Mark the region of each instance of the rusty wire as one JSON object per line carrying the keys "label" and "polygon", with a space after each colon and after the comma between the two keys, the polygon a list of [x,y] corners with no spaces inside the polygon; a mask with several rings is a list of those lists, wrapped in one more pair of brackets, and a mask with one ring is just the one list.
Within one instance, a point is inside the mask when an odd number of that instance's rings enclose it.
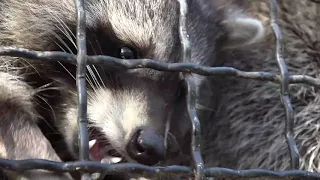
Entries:
{"label": "rusty wire", "polygon": [[[270,0],[270,9],[271,24],[276,40],[276,58],[280,69],[281,75],[267,72],[246,72],[230,67],[206,67],[190,63],[165,63],[161,61],[146,59],[125,60],[107,56],[87,56],[86,45],[86,41],[84,0],[75,0],[77,11],[77,39],[78,53],[76,56],[68,53],[47,51],[43,52],[30,50],[21,48],[5,47],[0,47],[0,55],[5,56],[22,57],[36,60],[51,61],[61,61],[71,63],[77,65],[78,114],[79,138],[80,144],[79,148],[80,160],[72,162],[57,162],[40,159],[12,160],[4,159],[0,159],[0,167],[7,170],[22,172],[33,169],[44,169],[59,172],[83,172],[82,179],[85,180],[90,179],[89,173],[99,172],[104,174],[128,172],[138,174],[142,174],[147,177],[158,176],[173,176],[180,175],[192,177],[199,180],[205,177],[221,177],[242,178],[265,177],[308,178],[320,179],[320,174],[306,171],[296,170],[299,166],[299,153],[294,138],[293,125],[293,111],[288,92],[288,88],[289,84],[298,83],[303,83],[316,87],[320,87],[320,80],[312,77],[301,75],[289,75],[286,65],[283,58],[283,43],[281,31],[277,23],[277,4],[276,0]],[[279,84],[281,88],[280,98],[284,107],[286,113],[285,130],[291,161],[291,171],[272,171],[261,169],[237,170],[222,168],[204,168],[200,150],[200,123],[195,111],[195,82],[187,78],[185,80],[188,91],[187,96],[189,117],[192,123],[193,129],[193,134],[191,146],[194,163],[194,167],[178,166],[169,166],[165,167],[155,166],[151,167],[145,165],[130,163],[106,164],[102,164],[98,162],[89,161],[89,154],[87,123],[87,107],[86,84],[85,77],[87,64],[97,64],[125,69],[150,68],[161,71],[178,71],[186,73],[194,73],[205,76],[211,76],[215,75],[226,76],[233,76],[241,78],[269,81]],[[186,15],[188,11],[186,0],[179,0],[180,6],[180,26],[179,30],[183,53],[184,62],[191,58],[190,49],[190,45],[186,28]]]}

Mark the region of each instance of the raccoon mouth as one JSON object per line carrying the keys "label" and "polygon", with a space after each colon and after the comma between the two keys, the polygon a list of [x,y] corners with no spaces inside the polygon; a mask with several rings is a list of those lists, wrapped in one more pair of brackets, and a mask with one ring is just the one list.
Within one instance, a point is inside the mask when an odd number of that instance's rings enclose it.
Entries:
{"label": "raccoon mouth", "polygon": [[114,149],[111,145],[108,140],[98,129],[94,128],[92,128],[91,130],[90,128],[89,141],[89,147],[90,151],[89,156],[90,156],[90,160],[94,161],[98,161],[102,163],[109,164],[113,164],[122,162],[126,162],[126,161],[121,154]]}

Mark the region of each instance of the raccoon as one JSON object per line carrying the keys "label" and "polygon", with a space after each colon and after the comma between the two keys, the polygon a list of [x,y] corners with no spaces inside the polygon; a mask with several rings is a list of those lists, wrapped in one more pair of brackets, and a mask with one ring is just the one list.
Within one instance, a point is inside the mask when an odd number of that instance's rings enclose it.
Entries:
{"label": "raccoon", "polygon": [[[187,116],[186,103],[186,90],[182,83],[185,78],[190,78],[196,82],[197,108],[202,119],[210,118],[204,109],[210,109],[215,103],[207,100],[214,96],[211,90],[216,87],[210,78],[197,75],[175,72],[163,72],[150,69],[139,69],[131,70],[95,65],[87,65],[87,83],[90,160],[108,163],[132,162],[148,165],[157,165],[184,164],[188,163],[191,125]],[[60,62],[47,62],[24,58],[4,57],[0,57],[0,107],[1,111],[0,140],[0,157],[15,160],[37,158],[59,161],[76,160],[79,155],[77,120],[77,108],[76,65]],[[147,58],[169,63],[182,62],[181,57],[182,50],[179,35],[179,2],[168,0],[124,0],[120,1],[110,0],[85,0],[87,44],[88,55],[105,55],[125,59],[136,59]],[[76,37],[76,10],[74,0],[0,0],[0,44],[40,51],[62,51],[77,54]],[[264,36],[264,28],[261,22],[247,14],[237,6],[228,6],[226,1],[214,1],[188,0],[187,29],[191,45],[191,63],[207,66],[215,66],[221,64],[230,50],[257,42]],[[20,174],[9,171],[4,172],[14,179],[24,178],[31,179],[71,179],[71,175],[37,170],[31,170]]]}
{"label": "raccoon", "polygon": [[[207,166],[216,166],[237,169],[253,169],[258,168],[274,170],[290,170],[290,156],[285,134],[285,126],[286,114],[280,99],[280,85],[270,82],[232,78],[224,79],[220,86],[220,101],[213,114],[213,120],[203,124],[204,137],[207,144],[203,145],[204,157]],[[308,75],[315,78],[319,78],[320,42],[320,34],[318,30],[320,26],[319,2],[309,0],[293,1],[279,0],[278,5],[278,23],[283,34],[284,59],[291,75]],[[319,143],[319,96],[319,89],[308,85],[300,84],[291,84],[288,89],[294,113],[295,131],[294,135],[301,156],[300,169],[315,172],[319,171],[320,148]],[[275,46],[276,42],[271,28],[266,28],[266,38],[250,50],[246,48],[245,52],[237,50],[230,54],[230,58],[225,58],[224,66],[231,66],[246,71],[265,71],[280,74],[276,59]],[[253,17],[258,18],[265,26],[270,24],[270,14],[269,0],[253,1],[247,9]]]}

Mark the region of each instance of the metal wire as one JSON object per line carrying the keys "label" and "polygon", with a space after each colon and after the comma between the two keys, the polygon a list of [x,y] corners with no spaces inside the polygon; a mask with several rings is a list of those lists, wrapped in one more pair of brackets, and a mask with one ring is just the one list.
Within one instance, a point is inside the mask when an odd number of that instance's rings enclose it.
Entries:
{"label": "metal wire", "polygon": [[285,129],[285,133],[290,154],[291,162],[291,169],[298,169],[299,167],[299,160],[300,156],[294,138],[294,120],[293,118],[294,114],[293,109],[291,105],[290,99],[288,91],[289,87],[289,73],[284,60],[283,55],[283,39],[281,31],[277,23],[277,1],[275,0],[270,0],[270,8],[271,24],[270,24],[276,37],[276,57],[281,73],[281,101],[284,107],[286,115]]}
{"label": "metal wire", "polygon": [[[308,76],[300,75],[289,75],[286,65],[283,58],[283,43],[281,31],[277,23],[277,4],[276,0],[270,0],[270,8],[271,24],[276,40],[276,58],[280,69],[281,75],[267,72],[246,72],[230,67],[206,67],[190,63],[173,63],[169,64],[164,62],[148,59],[125,60],[107,56],[87,56],[86,41],[84,0],[75,0],[77,11],[77,39],[78,53],[76,56],[68,53],[47,51],[43,52],[30,50],[21,48],[5,47],[0,47],[0,55],[5,56],[22,57],[36,60],[51,61],[61,61],[71,63],[77,65],[78,111],[79,138],[80,144],[79,150],[80,160],[72,162],[57,162],[40,159],[14,160],[0,159],[0,167],[7,170],[22,172],[33,169],[44,169],[59,172],[82,172],[82,179],[90,179],[89,174],[97,172],[105,174],[126,172],[131,173],[142,174],[147,177],[152,176],[172,176],[180,175],[193,177],[198,180],[208,177],[225,177],[238,178],[271,177],[302,178],[302,179],[311,178],[320,179],[320,174],[311,172],[298,170],[284,171],[272,171],[261,169],[237,170],[222,168],[204,168],[200,150],[200,123],[195,111],[195,82],[187,77],[185,80],[188,91],[187,96],[189,117],[192,123],[192,141],[191,146],[194,163],[194,167],[178,166],[172,166],[162,167],[156,166],[152,167],[139,164],[130,163],[108,164],[102,164],[98,162],[89,161],[89,150],[87,126],[87,98],[85,77],[87,64],[99,64],[106,67],[129,69],[144,68],[150,68],[161,71],[179,71],[185,73],[194,73],[205,76],[211,76],[215,75],[226,76],[235,76],[241,78],[269,81],[280,84],[281,90],[280,97],[286,113],[286,122],[285,132],[291,159],[291,169],[298,169],[299,165],[299,153],[294,138],[293,125],[293,111],[288,93],[288,88],[289,84],[298,83],[303,83],[316,87],[320,87],[320,80]],[[180,27],[179,31],[183,52],[183,57],[184,62],[190,62],[191,55],[190,46],[186,29],[186,15],[188,11],[186,0],[179,0],[180,6]]]}
{"label": "metal wire", "polygon": [[[199,74],[205,76],[234,76],[240,78],[251,79],[274,82],[274,83],[281,84],[281,76],[274,73],[266,72],[247,72],[231,67],[213,67],[201,66],[197,64],[189,63],[167,63],[160,61],[149,59],[119,59],[114,57],[106,56],[87,56],[87,64],[99,65],[108,67],[117,68],[129,69],[146,68],[150,68],[161,71],[173,72],[176,71]],[[43,51],[34,51],[22,48],[6,47],[0,47],[0,55],[2,56],[21,57],[45,61],[58,61],[65,62],[73,64],[77,64],[76,56],[68,53],[63,52]],[[289,75],[289,84],[305,84],[313,86],[319,88],[320,86],[320,79],[319,79],[304,75]]]}
{"label": "metal wire", "polygon": [[[77,0],[75,1],[77,12],[77,35],[76,33],[78,51],[77,58],[77,64],[76,77],[78,101],[78,128],[79,150],[79,156],[80,160],[89,160],[89,141],[87,124],[87,103],[86,80],[86,71],[87,59],[86,36],[86,18],[84,6],[84,0]],[[90,180],[90,175],[86,173],[81,176],[81,180]]]}
{"label": "metal wire", "polygon": [[[195,104],[196,100],[195,101],[196,94],[195,89],[195,82],[189,78],[187,78],[185,82],[186,82],[187,86],[187,104],[188,114],[191,121],[192,127],[192,134],[191,147],[194,164],[195,172],[195,179],[199,180],[204,178],[203,177],[202,172],[204,167],[203,163],[203,159],[202,159],[200,150],[201,134],[201,129],[199,120],[196,114]],[[179,33],[183,51],[182,62],[191,62],[191,53],[189,37],[187,33],[186,21],[186,17],[188,12],[188,6],[186,1],[184,0],[179,0],[180,9],[179,28]]]}

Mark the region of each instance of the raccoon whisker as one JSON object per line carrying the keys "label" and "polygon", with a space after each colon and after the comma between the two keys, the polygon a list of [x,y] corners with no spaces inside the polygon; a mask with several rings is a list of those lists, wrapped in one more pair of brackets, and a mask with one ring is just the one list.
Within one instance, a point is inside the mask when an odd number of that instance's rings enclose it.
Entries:
{"label": "raccoon whisker", "polygon": [[53,119],[56,120],[56,116],[55,112],[53,108],[50,104],[51,103],[47,103],[49,102],[44,98],[38,94],[36,96],[44,102],[46,103],[44,104],[47,104],[50,109],[51,110],[53,115]]}
{"label": "raccoon whisker", "polygon": [[101,76],[100,75],[100,74],[97,69],[95,65],[92,65],[94,69],[97,74],[97,75],[99,78],[104,88],[106,88],[106,87],[103,81]]}
{"label": "raccoon whisker", "polygon": [[[75,37],[71,30],[63,23],[61,23],[61,19],[58,17],[49,12],[51,15],[59,24],[63,29],[63,31],[57,24],[56,26],[65,36],[72,44],[77,51],[77,47],[74,40],[70,35],[71,33],[73,37]],[[70,47],[67,44],[58,34],[52,31],[51,30],[51,34],[55,37],[67,48],[70,53],[74,54]],[[91,81],[88,75],[88,73],[86,78],[90,86],[94,89],[93,83]],[[60,61],[59,63],[64,69],[68,71],[69,74],[71,74],[65,67],[65,65],[64,67]],[[56,43],[65,53],[66,51],[66,50]],[[92,76],[91,70],[89,68],[89,72],[93,78],[95,78],[96,77]],[[75,78],[72,74],[73,79],[75,80]],[[95,81],[96,83],[95,79],[93,79]],[[66,29],[67,27],[67,31]],[[68,31],[70,32],[67,32]]]}
{"label": "raccoon whisker", "polygon": [[[59,61],[57,61],[72,78],[76,81],[76,79],[74,75]],[[86,77],[86,81],[87,79],[88,83],[93,90],[94,88],[93,83],[91,81],[87,73]],[[53,40],[53,41],[62,51],[67,52],[60,44]],[[69,48],[70,53],[74,54],[73,53]]]}
{"label": "raccoon whisker", "polygon": [[38,89],[40,88],[35,89],[35,90],[37,93],[42,92],[49,90],[58,90],[61,88],[57,87],[47,87],[49,88],[44,88]]}
{"label": "raccoon whisker", "polygon": [[[77,47],[74,39],[71,37],[76,38],[74,34],[66,24],[57,16],[51,14],[54,19],[60,24],[63,29],[63,30],[57,26],[57,27],[67,38],[72,44],[77,51]],[[70,48],[56,33],[54,35],[58,38],[69,51],[70,53],[74,54]],[[94,89],[93,83],[92,82],[87,73],[86,77],[87,76],[86,78],[91,88]],[[75,76],[72,76],[74,80],[77,80],[73,77]],[[64,68],[65,69],[66,69],[61,63],[60,63]],[[62,46],[58,46],[62,49],[64,49],[60,47]],[[70,35],[71,33],[72,37]],[[65,49],[64,52],[66,52]],[[69,74],[71,73],[69,72],[68,72]],[[91,75],[91,72],[90,73]]]}
{"label": "raccoon whisker", "polygon": [[37,74],[41,77],[41,76],[37,69],[29,62],[23,58],[18,59],[21,60],[22,60],[22,61],[27,63],[31,68],[32,66],[32,70],[33,68]]}
{"label": "raccoon whisker", "polygon": [[[47,9],[47,11],[59,24],[63,29],[62,31],[59,27],[60,26],[56,26],[68,39],[73,45],[76,49],[77,49],[77,47],[74,38],[75,40],[76,38],[74,34],[67,25],[63,22],[59,16],[53,14],[49,11]],[[73,36],[74,39],[72,39]],[[72,34],[72,37],[71,36]]]}
{"label": "raccoon whisker", "polygon": [[[95,75],[90,66],[91,65],[87,65],[86,67],[89,73],[90,74],[87,74],[88,79],[90,79],[90,77],[92,78],[93,82],[91,86],[94,91],[96,91],[93,85],[93,83],[98,87],[102,88],[101,87]],[[92,49],[94,54],[96,54],[95,49],[90,40],[88,42],[90,43],[87,43],[91,46],[91,50]]]}
{"label": "raccoon whisker", "polygon": [[[96,92],[96,90],[95,86],[101,88],[102,88],[101,85],[98,80],[94,72],[90,66],[90,65],[85,66],[87,67],[88,73],[87,75],[89,76],[88,79],[90,79],[90,77],[91,77],[95,85],[94,87],[92,81],[91,83],[92,85],[91,86],[94,92]],[[98,73],[97,71],[98,76],[101,78]]]}
{"label": "raccoon whisker", "polygon": [[[95,38],[95,42],[99,50],[99,54],[103,54],[103,52],[99,42],[97,38],[96,34],[93,34]],[[94,68],[104,88],[106,88],[105,84],[104,83],[100,74],[101,73],[98,73],[96,66],[97,65],[92,65]],[[105,68],[101,68],[102,72],[104,73],[105,79],[107,79],[104,69]],[[97,54],[95,50],[95,54],[98,55],[98,52]],[[90,41],[89,41],[90,43],[92,42]],[[96,49],[94,48],[93,48],[94,50]],[[100,65],[99,67],[101,67]]]}
{"label": "raccoon whisker", "polygon": [[[67,44],[56,32],[52,31],[50,31],[53,36],[60,42],[62,43],[62,46],[63,44],[66,49],[67,47],[68,52],[72,54],[74,54],[72,50],[71,49]],[[66,53],[67,51],[64,50],[64,47],[63,49]]]}
{"label": "raccoon whisker", "polygon": [[92,40],[87,39],[89,40],[87,40],[89,45],[90,45],[93,52],[93,55],[98,55],[91,41]]}
{"label": "raccoon whisker", "polygon": [[[92,69],[91,69],[90,65],[88,65],[86,66],[90,76],[95,84],[95,86],[100,87],[101,89],[101,87]],[[95,89],[93,85],[92,87],[94,91],[96,91],[96,87]]]}
{"label": "raccoon whisker", "polygon": [[47,87],[51,85],[52,85],[52,83],[48,83],[46,84],[41,86],[36,89],[40,89],[45,88]]}
{"label": "raccoon whisker", "polygon": [[[100,83],[96,77],[94,72],[92,70],[91,67],[92,66],[92,67],[95,71],[99,79],[103,85],[105,88],[105,86],[101,77],[99,74],[99,73],[94,65],[90,65],[87,66],[87,67],[89,71],[91,71],[90,73],[92,76],[92,79],[93,77],[95,81],[97,86],[100,88],[102,88]],[[92,48],[94,55],[98,55],[91,41],[90,40],[88,41],[90,45]],[[99,46],[100,47],[99,43],[97,43]],[[89,69],[90,67],[90,70]],[[92,72],[92,74],[91,73]]]}
{"label": "raccoon whisker", "polygon": [[[96,67],[100,68],[100,72],[103,72],[104,79],[107,79],[111,81],[114,86],[118,87],[118,86],[117,82],[114,82],[114,80],[110,75],[110,73],[105,71],[105,67],[104,69],[101,65],[97,66],[94,65],[94,67]],[[99,42],[96,35],[94,34],[95,41],[97,46],[98,46],[100,52],[99,53],[99,54],[103,54],[103,52]],[[101,81],[101,84],[102,82],[104,88],[106,88],[106,87],[103,81],[100,73],[97,73]]]}
{"label": "raccoon whisker", "polygon": [[[41,77],[41,76],[39,72],[30,62],[23,58],[19,58],[18,61],[24,65],[22,67],[18,67],[13,64],[11,60],[10,61],[6,61],[1,63],[0,66],[1,69],[6,69],[7,71],[16,70],[22,70],[28,67],[31,67],[35,72],[36,73]],[[24,75],[26,75],[29,73],[24,73]],[[28,74],[32,74],[34,73],[30,73]]]}
{"label": "raccoon whisker", "polygon": [[[52,106],[43,98],[39,95],[37,93],[36,96],[37,97],[41,100],[45,102],[49,107],[53,114],[54,118],[54,120],[56,120],[56,116],[54,111],[53,110]],[[59,134],[61,133],[57,132],[58,131],[54,129],[56,128],[53,128],[50,124],[45,118],[41,117],[38,117],[43,120],[44,123],[45,121],[46,125],[53,131],[57,133],[55,134]],[[42,104],[36,101],[38,100],[35,100],[34,103],[38,105],[38,106],[44,108],[42,109],[47,109],[41,105]]]}
{"label": "raccoon whisker", "polygon": [[[64,34],[67,39],[67,41],[68,39],[70,43],[71,42],[73,46],[77,49],[76,45],[74,41],[67,32],[66,32],[59,28],[60,27],[56,25],[56,26],[60,31],[61,32]],[[68,51],[73,52],[71,50]],[[67,46],[65,46],[69,48],[68,49],[70,48]]]}
{"label": "raccoon whisker", "polygon": [[[95,41],[95,42],[99,50],[99,54],[104,54],[103,53],[103,52],[99,42],[96,35],[94,33]],[[106,87],[104,83],[100,74],[100,72],[99,74],[95,65],[93,65],[94,68],[97,73],[98,76],[104,88],[106,88]],[[105,73],[104,68],[101,68],[105,76],[106,77]],[[99,55],[98,54],[98,53],[95,52],[95,54]],[[99,67],[101,67],[100,65]]]}
{"label": "raccoon whisker", "polygon": [[86,81],[87,79],[88,83],[93,90],[95,91],[95,90],[94,86],[91,80],[90,79],[89,75],[87,73],[86,77]]}
{"label": "raccoon whisker", "polygon": [[103,52],[99,42],[97,38],[96,34],[94,34],[96,45],[98,46],[99,50],[99,54],[103,54]]}
{"label": "raccoon whisker", "polygon": [[[59,61],[57,61],[64,69],[75,81],[76,79],[72,73]],[[62,51],[66,52],[66,50],[58,43],[54,40],[52,38],[52,40]]]}
{"label": "raccoon whisker", "polygon": [[52,83],[48,83],[35,89],[35,91],[36,93],[43,92],[47,90],[58,90],[61,88],[57,87],[48,87],[53,84]]}

